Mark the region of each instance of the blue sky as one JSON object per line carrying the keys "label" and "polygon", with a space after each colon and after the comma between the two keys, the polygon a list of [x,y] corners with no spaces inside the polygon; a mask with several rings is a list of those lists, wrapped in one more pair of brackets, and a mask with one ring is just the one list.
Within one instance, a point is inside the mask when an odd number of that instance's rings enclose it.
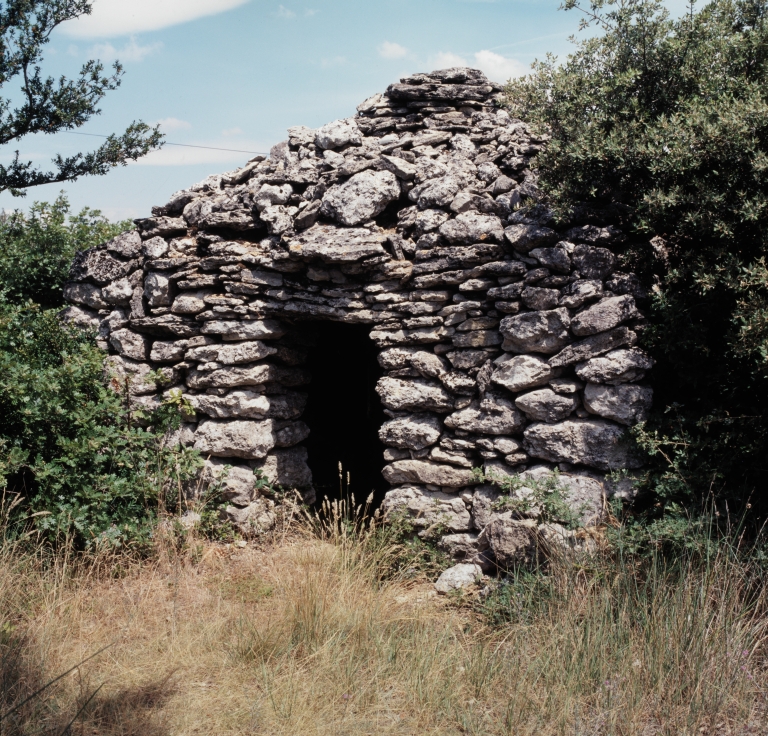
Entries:
{"label": "blue sky", "polygon": [[[60,26],[47,49],[44,70],[55,76],[74,73],[90,57],[109,63],[118,57],[127,70],[121,87],[104,98],[101,113],[80,130],[98,135],[121,131],[134,119],[161,124],[169,142],[260,152],[285,139],[287,127],[300,124],[316,127],[335,119],[354,115],[356,104],[407,74],[462,64],[481,68],[498,82],[525,71],[532,60],[550,51],[565,55],[579,19],[577,13],[559,11],[559,0],[293,0],[95,0],[93,15]],[[32,188],[24,201],[0,193],[0,208],[24,208],[36,200],[51,200],[64,188],[75,210],[88,205],[114,218],[147,216],[152,204],[163,204],[171,193],[211,174],[235,168],[250,158],[251,154],[169,146],[137,163],[73,183]],[[97,146],[99,139],[66,133],[29,138],[0,150],[6,160],[17,147],[24,158],[46,165],[54,153],[69,154]]]}

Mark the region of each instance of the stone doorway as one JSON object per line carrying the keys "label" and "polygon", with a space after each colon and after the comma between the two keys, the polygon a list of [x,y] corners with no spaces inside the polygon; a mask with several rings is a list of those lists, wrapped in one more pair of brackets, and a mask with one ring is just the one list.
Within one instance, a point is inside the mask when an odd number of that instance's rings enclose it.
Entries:
{"label": "stone doorway", "polygon": [[331,499],[345,497],[352,493],[359,504],[373,491],[373,506],[378,507],[390,485],[382,477],[384,446],[377,435],[386,417],[375,387],[383,373],[377,361],[378,350],[369,337],[370,327],[366,325],[352,325],[335,322],[312,322],[304,325],[304,330],[311,336],[314,347],[309,351],[307,367],[312,379],[307,388],[308,400],[302,419],[311,429],[306,444],[318,504],[326,496]]}

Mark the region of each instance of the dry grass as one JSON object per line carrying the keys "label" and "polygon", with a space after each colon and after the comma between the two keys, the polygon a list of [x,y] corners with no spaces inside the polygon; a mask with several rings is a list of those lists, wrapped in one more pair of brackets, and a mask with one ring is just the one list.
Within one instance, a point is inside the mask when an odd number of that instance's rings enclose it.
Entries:
{"label": "dry grass", "polygon": [[3,713],[52,678],[103,647],[109,647],[0,721],[1,736],[44,735],[154,736],[184,734],[489,734],[767,734],[764,592],[750,582],[748,570],[726,555],[676,571],[657,569],[638,574],[627,566],[607,565],[600,570],[564,563],[546,580],[530,578],[508,589],[509,622],[492,628],[468,604],[436,598],[428,582],[378,580],[387,550],[351,534],[319,538],[305,530],[257,549],[205,545],[195,552],[176,555],[167,550],[151,563],[108,558],[77,564],[61,557],[50,565],[7,544],[0,552],[0,634]]}

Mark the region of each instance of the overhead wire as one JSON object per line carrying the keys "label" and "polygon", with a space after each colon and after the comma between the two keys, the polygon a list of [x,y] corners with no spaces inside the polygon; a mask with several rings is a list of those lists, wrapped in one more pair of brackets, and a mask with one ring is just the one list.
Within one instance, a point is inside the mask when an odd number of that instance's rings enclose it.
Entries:
{"label": "overhead wire", "polygon": [[[164,140],[163,145],[168,145],[180,147],[185,147],[201,149],[243,153],[259,155],[268,155],[268,152],[260,152],[238,149],[234,149],[186,144],[176,143],[165,141]],[[108,138],[108,136],[97,134],[74,131],[65,131],[68,133],[78,135],[103,138]]]}

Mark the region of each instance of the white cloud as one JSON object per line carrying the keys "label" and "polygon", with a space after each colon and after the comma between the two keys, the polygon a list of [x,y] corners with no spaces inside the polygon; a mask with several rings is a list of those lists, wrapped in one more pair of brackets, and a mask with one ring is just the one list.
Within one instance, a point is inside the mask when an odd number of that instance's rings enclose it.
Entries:
{"label": "white cloud", "polygon": [[434,70],[455,67],[462,67],[471,66],[471,63],[464,58],[456,54],[448,52],[441,52],[429,58],[429,68]]}
{"label": "white cloud", "polygon": [[129,62],[139,62],[162,48],[163,44],[159,42],[141,46],[133,36],[121,49],[115,48],[111,43],[107,42],[93,46],[88,54],[99,58],[118,59]]}
{"label": "white cloud", "polygon": [[305,17],[312,17],[318,14],[320,10],[312,9],[306,9],[304,13]]}
{"label": "white cloud", "polygon": [[518,77],[527,74],[530,70],[525,64],[513,58],[503,56],[494,52],[488,50],[484,50],[474,54],[476,67],[483,71],[490,80],[496,82],[505,82],[514,77]]}
{"label": "white cloud", "polygon": [[278,9],[275,13],[276,17],[284,19],[293,19],[296,17],[296,13],[282,5],[279,5]]}
{"label": "white cloud", "polygon": [[192,129],[192,125],[188,122],[174,117],[169,117],[157,121],[163,132],[167,132]]}
{"label": "white cloud", "polygon": [[519,77],[529,72],[528,68],[521,62],[513,58],[503,56],[488,50],[483,50],[473,54],[471,60],[450,52],[442,52],[430,57],[429,64],[431,69],[438,69],[463,66],[481,69],[491,81],[503,83],[512,77]]}
{"label": "white cloud", "polygon": [[394,42],[385,41],[378,46],[378,52],[381,57],[387,59],[398,59],[406,57],[408,54],[408,49]]}
{"label": "white cloud", "polygon": [[242,135],[245,132],[239,127],[235,127],[223,130],[222,131],[222,135],[225,137],[230,137]]}
{"label": "white cloud", "polygon": [[156,30],[224,12],[245,4],[250,0],[94,0],[92,13],[64,23],[60,28],[65,35],[78,38],[91,38],[123,36],[144,31]]}

